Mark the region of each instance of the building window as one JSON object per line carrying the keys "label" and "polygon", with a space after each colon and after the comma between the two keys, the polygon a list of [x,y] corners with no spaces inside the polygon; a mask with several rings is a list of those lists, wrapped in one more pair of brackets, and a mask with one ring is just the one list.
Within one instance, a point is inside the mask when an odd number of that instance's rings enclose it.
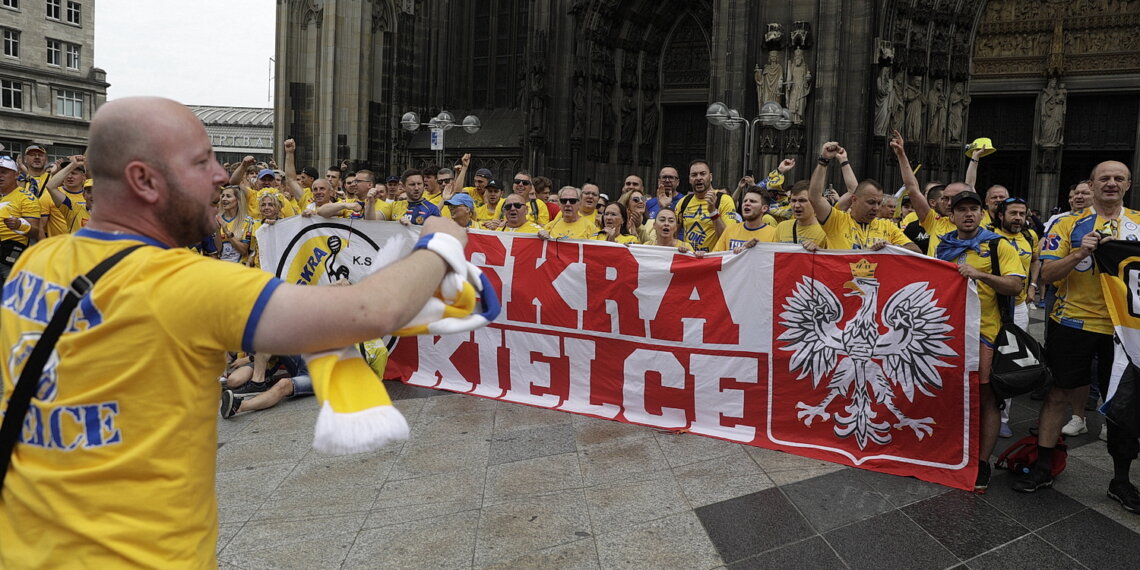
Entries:
{"label": "building window", "polygon": [[17,58],[19,57],[20,39],[20,32],[16,30],[5,28],[3,28],[3,55]]}
{"label": "building window", "polygon": [[68,0],[66,7],[66,20],[68,24],[81,25],[81,6],[79,2],[72,0]]}
{"label": "building window", "polygon": [[22,110],[22,92],[23,84],[17,81],[4,79],[6,80],[0,80],[0,108],[9,109]]}
{"label": "building window", "polygon": [[55,114],[59,116],[78,118],[83,118],[83,106],[84,98],[82,93],[78,91],[60,89],[56,91],[55,104]]}
{"label": "building window", "polygon": [[66,68],[77,70],[80,69],[80,46],[76,44],[64,43],[66,62]]}
{"label": "building window", "polygon": [[47,39],[47,64],[57,66],[61,65],[62,57],[62,44],[59,40]]}
{"label": "building window", "polygon": [[47,0],[46,5],[46,14],[48,19],[57,20],[61,20],[61,0]]}
{"label": "building window", "polygon": [[19,0],[0,0],[0,6],[6,8],[15,9],[19,9]]}

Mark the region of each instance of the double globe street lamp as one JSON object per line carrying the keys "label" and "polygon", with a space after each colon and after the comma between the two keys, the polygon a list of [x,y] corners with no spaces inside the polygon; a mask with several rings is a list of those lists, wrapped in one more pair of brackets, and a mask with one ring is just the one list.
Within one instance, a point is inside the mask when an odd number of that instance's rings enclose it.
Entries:
{"label": "double globe street lamp", "polygon": [[750,121],[742,117],[738,110],[730,108],[722,102],[711,103],[706,112],[706,118],[710,124],[734,132],[743,126],[745,130],[742,158],[743,163],[742,167],[745,173],[749,170],[754,131],[756,124],[766,127],[771,127],[781,131],[789,129],[793,123],[791,112],[779,103],[770,101],[763,104],[760,109],[758,116]]}
{"label": "double globe street lamp", "polygon": [[[401,118],[400,123],[403,128],[410,132],[415,132],[422,126],[430,127],[431,131],[431,150],[436,151],[436,162],[440,165],[444,164],[444,132],[450,130],[456,126],[454,115],[443,109],[439,114],[431,119],[426,123],[421,123],[419,115],[415,112],[406,112]],[[481,128],[481,123],[476,115],[467,115],[459,125],[469,134],[477,133]]]}

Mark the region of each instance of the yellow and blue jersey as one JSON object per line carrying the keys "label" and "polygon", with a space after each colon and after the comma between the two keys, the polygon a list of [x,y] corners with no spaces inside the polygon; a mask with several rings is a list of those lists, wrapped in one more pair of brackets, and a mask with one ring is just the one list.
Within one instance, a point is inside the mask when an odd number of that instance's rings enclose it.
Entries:
{"label": "yellow and blue jersey", "polygon": [[[1112,334],[1113,328],[1108,312],[1094,259],[1090,256],[1079,262],[1069,274],[1059,282],[1056,302],[1050,318],[1062,325],[1101,334]],[[1118,239],[1140,240],[1140,212],[1125,208],[1116,221],[1103,218],[1091,210],[1086,210],[1058,219],[1043,240],[1040,258],[1047,262],[1061,259],[1078,249],[1084,236],[1093,231],[1103,232]]]}
{"label": "yellow and blue jersey", "polygon": [[[992,346],[1001,326],[1001,317],[996,298],[996,293],[992,287],[981,280],[976,280],[977,290],[981,312],[981,324],[980,335],[983,341]],[[997,249],[1000,275],[1005,276],[1015,275],[1024,279],[1026,273],[1022,268],[1018,252],[1007,239],[997,240]],[[980,252],[969,248],[956,259],[948,260],[958,264],[967,264],[985,273],[993,273],[990,247],[988,242],[983,242],[980,247]]]}
{"label": "yellow and blue jersey", "polygon": [[777,231],[775,226],[763,224],[756,228],[748,228],[745,223],[730,223],[728,228],[722,233],[711,251],[730,251],[754,239],[760,242],[777,242]]}
{"label": "yellow and blue jersey", "polygon": [[[674,199],[679,228],[677,238],[682,240],[698,251],[710,251],[715,244],[717,236],[714,219],[708,212],[708,202],[693,195],[689,198]],[[726,224],[736,210],[733,201],[727,194],[719,193],[717,210]]]}
{"label": "yellow and blue jersey", "polygon": [[78,305],[42,375],[5,482],[3,507],[0,511],[0,566],[18,568],[71,566],[78,561],[93,567],[166,567],[172,564],[200,567],[216,566],[217,513],[215,479],[218,385],[213,381],[224,368],[226,351],[251,350],[255,330],[270,296],[281,282],[269,274],[196,255],[186,248],[168,248],[150,238],[80,229],[74,236],[48,239],[30,248],[15,264],[0,302],[0,341],[11,350],[0,362],[5,401],[31,350],[71,281],[118,251],[141,242],[147,245],[129,255],[99,280]]}

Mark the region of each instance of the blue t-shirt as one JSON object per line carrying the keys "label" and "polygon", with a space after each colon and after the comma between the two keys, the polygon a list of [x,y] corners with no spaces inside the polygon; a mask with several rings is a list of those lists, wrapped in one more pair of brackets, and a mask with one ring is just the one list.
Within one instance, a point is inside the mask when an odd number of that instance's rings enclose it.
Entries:
{"label": "blue t-shirt", "polygon": [[[654,219],[661,209],[657,198],[655,197],[650,199],[646,203],[646,213],[647,219]],[[672,207],[675,207],[679,200],[683,199],[685,195],[683,193],[677,192],[674,196],[672,202]]]}
{"label": "blue t-shirt", "polygon": [[415,225],[422,225],[427,217],[436,216],[441,216],[441,211],[436,205],[426,200],[421,199],[419,202],[408,202],[406,212],[402,215],[409,216],[411,223]]}

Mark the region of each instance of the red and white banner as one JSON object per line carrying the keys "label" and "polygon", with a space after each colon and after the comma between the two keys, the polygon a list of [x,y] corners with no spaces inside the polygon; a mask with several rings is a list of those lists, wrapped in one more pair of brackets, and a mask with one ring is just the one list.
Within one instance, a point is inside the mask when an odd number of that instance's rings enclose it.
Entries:
{"label": "red and white banner", "polygon": [[[791,244],[763,244],[741,254],[710,254],[700,259],[665,248],[615,245],[604,242],[545,241],[529,236],[474,231],[469,234],[468,257],[488,275],[502,301],[503,311],[492,325],[466,334],[401,339],[390,357],[387,376],[416,385],[713,437],[972,490],[977,470],[977,375],[979,308],[973,286],[951,264],[902,251],[809,253]],[[399,224],[295,217],[259,231],[263,268],[293,283],[324,284],[332,276],[356,281],[407,252],[415,240],[414,231]]]}
{"label": "red and white banner", "polygon": [[536,238],[472,232],[468,247],[469,258],[492,278],[504,309],[493,325],[469,334],[400,340],[388,368],[410,384],[713,437],[972,490],[976,474],[976,379],[979,315],[976,295],[952,265],[925,257],[894,252],[808,253],[793,245],[763,245],[739,255],[710,255],[700,259],[663,248],[621,246],[598,242],[547,242]]}

